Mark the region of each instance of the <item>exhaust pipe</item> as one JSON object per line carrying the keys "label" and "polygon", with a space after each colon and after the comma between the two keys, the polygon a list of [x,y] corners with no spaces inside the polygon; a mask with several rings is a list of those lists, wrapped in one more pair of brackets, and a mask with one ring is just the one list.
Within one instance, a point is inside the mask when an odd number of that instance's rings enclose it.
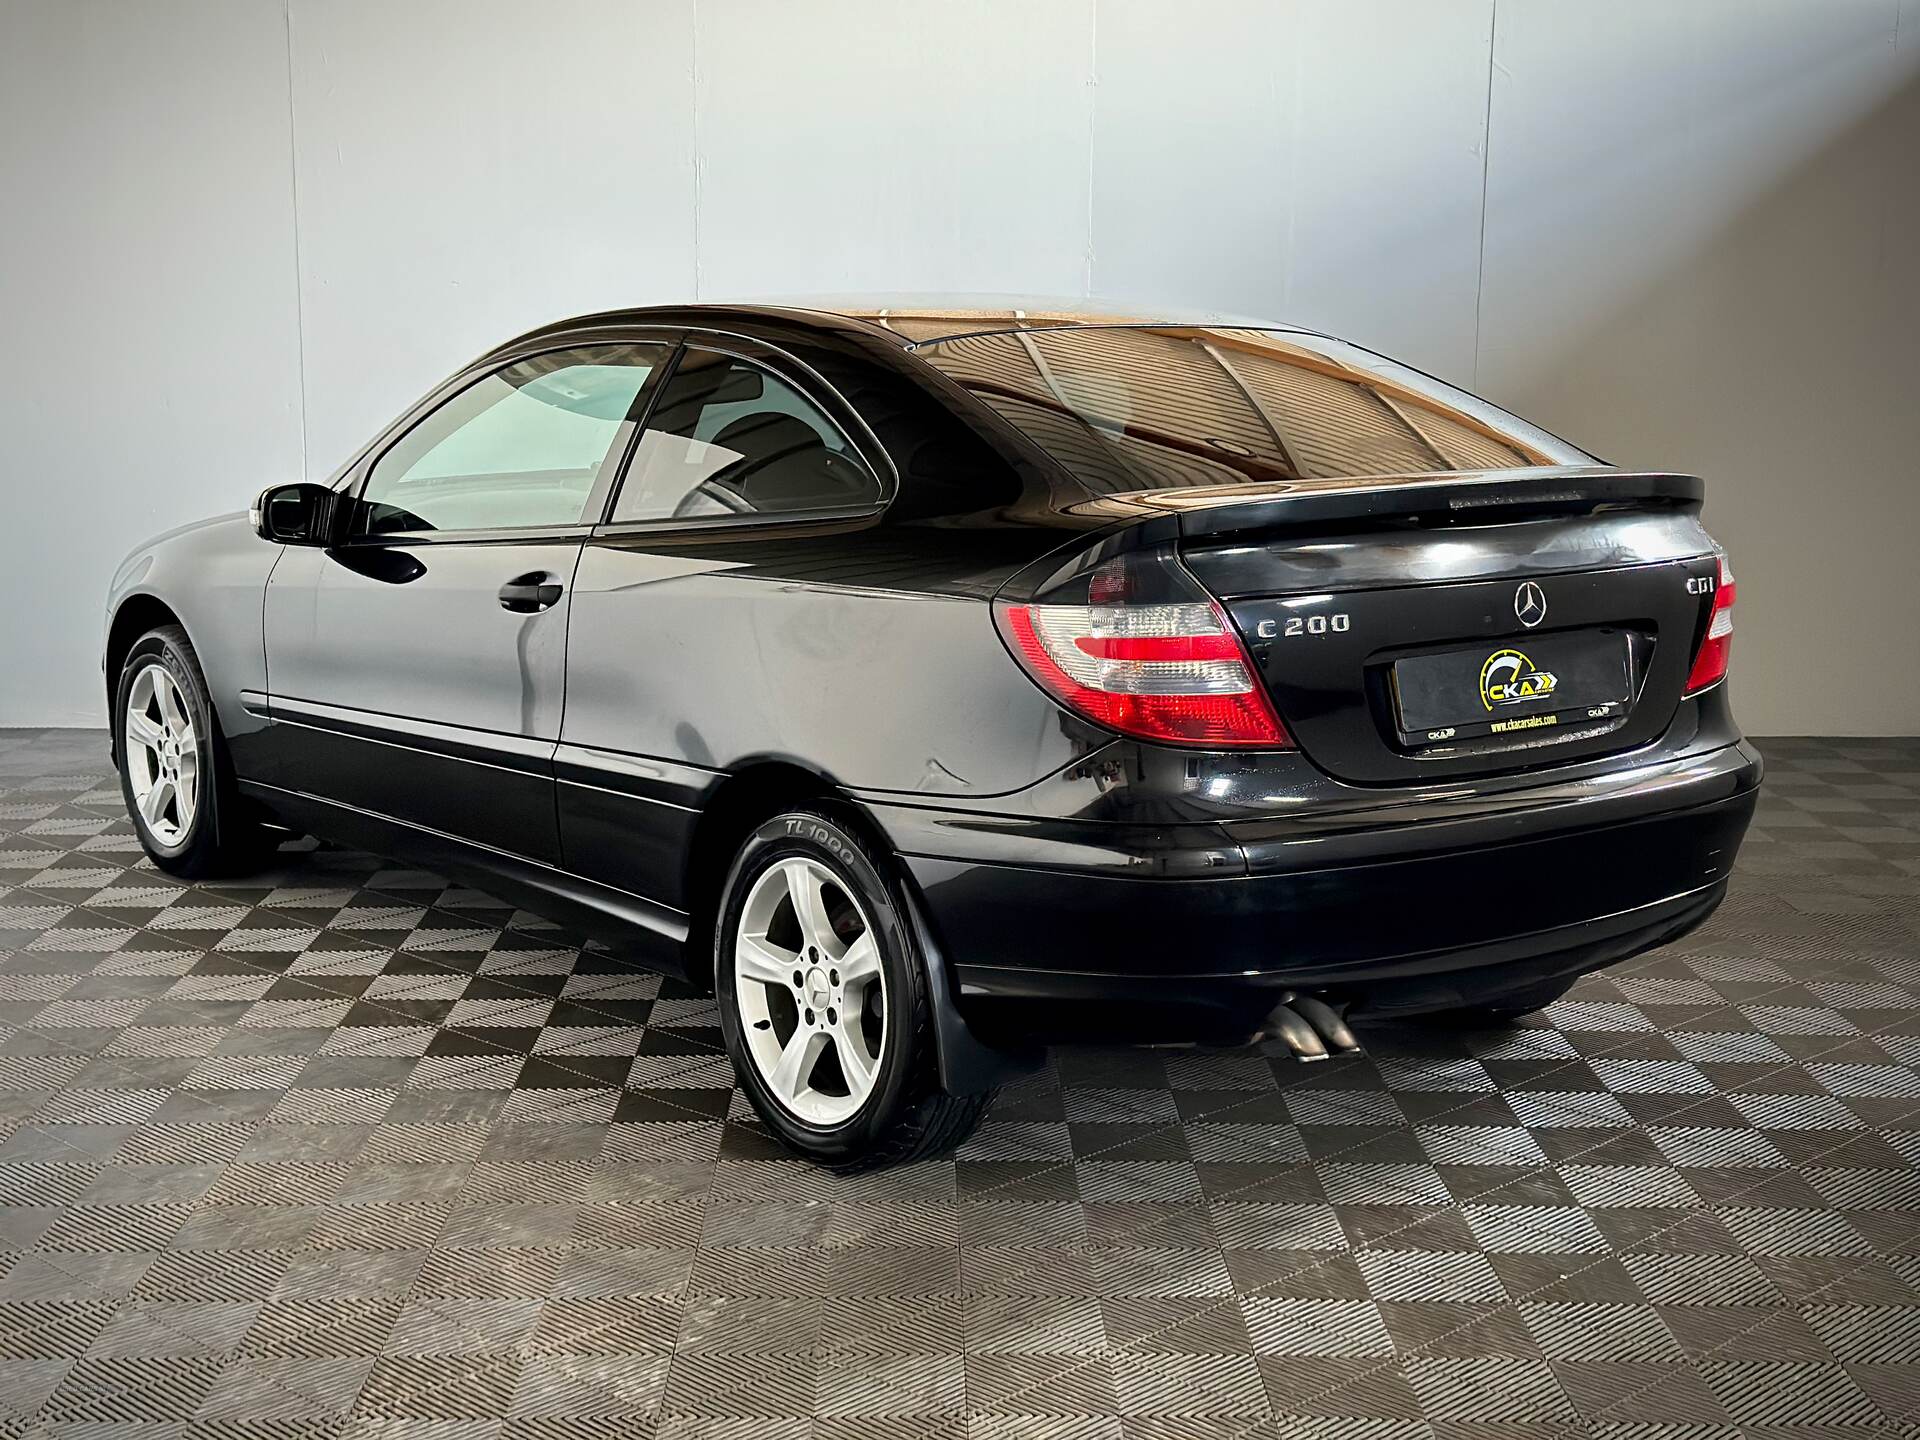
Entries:
{"label": "exhaust pipe", "polygon": [[1285,1042],[1296,1058],[1305,1061],[1325,1060],[1333,1054],[1357,1054],[1362,1048],[1357,1037],[1334,1008],[1319,998],[1286,992],[1267,1016],[1255,1038],[1277,1037]]}
{"label": "exhaust pipe", "polygon": [[1347,1054],[1361,1053],[1363,1047],[1340,1013],[1325,1001],[1313,996],[1302,995],[1293,998],[1292,1006],[1314,1028],[1329,1050],[1334,1053]]}

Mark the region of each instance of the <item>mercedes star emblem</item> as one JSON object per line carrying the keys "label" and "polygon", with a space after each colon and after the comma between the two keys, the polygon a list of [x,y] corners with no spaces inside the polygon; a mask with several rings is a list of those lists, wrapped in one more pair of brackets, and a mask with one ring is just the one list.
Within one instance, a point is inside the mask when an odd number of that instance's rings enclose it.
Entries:
{"label": "mercedes star emblem", "polygon": [[1542,588],[1533,581],[1521,583],[1516,593],[1514,603],[1515,614],[1525,628],[1536,628],[1545,618],[1547,611],[1547,602]]}

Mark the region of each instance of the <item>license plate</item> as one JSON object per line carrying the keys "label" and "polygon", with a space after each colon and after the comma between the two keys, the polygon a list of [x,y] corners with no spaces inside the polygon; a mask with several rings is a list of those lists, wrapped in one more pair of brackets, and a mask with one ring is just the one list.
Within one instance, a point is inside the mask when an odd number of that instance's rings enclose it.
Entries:
{"label": "license plate", "polygon": [[1594,630],[1493,642],[1482,646],[1403,659],[1392,666],[1392,687],[1401,742],[1415,747],[1492,736],[1522,736],[1559,727],[1607,721],[1626,713],[1632,698],[1632,654],[1627,634],[1614,630]]}

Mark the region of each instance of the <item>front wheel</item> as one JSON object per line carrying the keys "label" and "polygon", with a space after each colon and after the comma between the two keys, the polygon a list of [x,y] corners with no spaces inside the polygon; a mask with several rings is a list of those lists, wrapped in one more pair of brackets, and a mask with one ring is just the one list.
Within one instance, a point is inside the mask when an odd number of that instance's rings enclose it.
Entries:
{"label": "front wheel", "polygon": [[715,930],[715,988],[727,1048],[748,1098],[771,1133],[788,1147],[821,1164],[849,1170],[923,1159],[959,1144],[978,1122],[990,1096],[946,1094],[938,1078],[927,976],[887,862],[849,829],[820,811],[796,809],[759,826],[740,849],[725,883]]}
{"label": "front wheel", "polygon": [[120,675],[114,706],[115,742],[123,795],[143,848],[159,869],[184,878],[243,874],[268,864],[280,837],[246,814],[235,790],[230,764],[198,658],[183,628],[165,624],[142,635],[130,648]]}

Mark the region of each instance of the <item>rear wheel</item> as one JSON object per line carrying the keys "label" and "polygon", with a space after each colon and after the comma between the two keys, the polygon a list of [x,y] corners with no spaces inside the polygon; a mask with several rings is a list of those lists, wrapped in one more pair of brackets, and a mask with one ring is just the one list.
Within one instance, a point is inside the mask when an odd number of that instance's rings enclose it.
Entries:
{"label": "rear wheel", "polygon": [[800,1155],[837,1169],[855,1169],[922,1159],[957,1145],[976,1125],[990,1095],[949,1096],[939,1085],[926,973],[884,857],[831,817],[815,810],[794,810],[765,822],[744,842],[726,881],[715,931],[715,987],[726,1044],[746,1094],[770,1132]]}
{"label": "rear wheel", "polygon": [[167,624],[145,633],[129,649],[116,692],[114,725],[123,796],[144,850],[161,870],[186,878],[240,874],[266,865],[283,835],[248,817],[234,787],[230,763],[196,654],[182,627]]}

